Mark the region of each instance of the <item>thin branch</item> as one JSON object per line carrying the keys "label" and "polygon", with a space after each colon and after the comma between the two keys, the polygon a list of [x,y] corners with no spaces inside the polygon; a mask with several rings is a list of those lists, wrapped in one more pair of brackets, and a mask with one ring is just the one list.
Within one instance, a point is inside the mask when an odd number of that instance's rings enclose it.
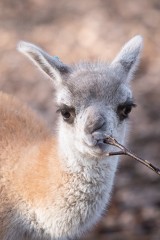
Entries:
{"label": "thin branch", "polygon": [[160,175],[160,169],[156,167],[147,160],[143,159],[138,157],[134,154],[121,144],[117,142],[117,140],[110,136],[107,136],[105,140],[104,138],[104,143],[112,145],[120,149],[121,149],[121,151],[115,152],[110,152],[107,154],[108,156],[121,155],[127,155],[140,162],[152,170],[159,175]]}

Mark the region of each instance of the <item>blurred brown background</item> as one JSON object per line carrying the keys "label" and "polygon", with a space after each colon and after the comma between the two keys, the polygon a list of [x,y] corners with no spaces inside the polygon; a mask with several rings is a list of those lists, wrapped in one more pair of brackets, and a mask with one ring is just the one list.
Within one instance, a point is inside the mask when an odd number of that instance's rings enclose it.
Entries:
{"label": "blurred brown background", "polygon": [[[137,34],[141,34],[144,38],[144,49],[140,68],[133,83],[133,88],[136,101],[138,106],[133,112],[131,118],[130,138],[128,140],[128,144],[133,151],[145,158],[152,160],[153,163],[160,166],[160,55],[160,0],[127,0],[83,0],[79,1],[51,0],[0,0],[0,90],[13,94],[27,103],[44,117],[50,126],[54,128],[55,114],[55,108],[52,99],[54,94],[54,90],[52,84],[42,76],[37,70],[26,58],[16,51],[16,45],[19,40],[24,40],[32,42],[39,45],[44,48],[50,53],[54,55],[58,55],[64,62],[71,63],[81,59],[96,59],[111,60],[119,50],[122,45],[132,37]],[[115,182],[115,186],[112,199],[107,214],[96,228],[83,239],[89,240],[136,240],[160,240],[160,178],[150,170],[138,163],[130,159],[126,159],[121,161]]]}

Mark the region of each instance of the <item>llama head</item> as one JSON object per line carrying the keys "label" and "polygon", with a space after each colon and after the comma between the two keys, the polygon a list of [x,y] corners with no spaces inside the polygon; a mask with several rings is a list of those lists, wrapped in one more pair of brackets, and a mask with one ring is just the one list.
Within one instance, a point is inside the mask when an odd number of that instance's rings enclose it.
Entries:
{"label": "llama head", "polygon": [[128,116],[134,104],[130,87],[130,81],[137,67],[142,46],[142,36],[136,36],[126,43],[114,60],[109,64],[97,62],[98,63],[91,63],[83,62],[73,65],[67,65],[61,62],[57,57],[53,57],[49,55],[41,49],[32,44],[24,42],[20,42],[18,49],[32,60],[54,83],[56,90],[56,97],[59,115],[59,132],[60,140],[64,146],[65,149],[69,149],[80,153],[85,156],[90,156],[98,158],[103,156],[106,152],[110,151],[112,147],[103,143],[105,136],[110,135],[116,138],[119,142],[123,142],[126,129],[126,124]]}

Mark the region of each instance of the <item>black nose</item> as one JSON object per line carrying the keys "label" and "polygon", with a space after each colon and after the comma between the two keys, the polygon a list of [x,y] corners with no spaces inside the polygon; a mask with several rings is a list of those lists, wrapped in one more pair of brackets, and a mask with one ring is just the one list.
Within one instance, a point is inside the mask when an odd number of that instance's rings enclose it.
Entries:
{"label": "black nose", "polygon": [[87,123],[85,127],[85,130],[86,132],[91,134],[96,131],[101,130],[102,130],[105,125],[105,118],[104,120],[103,116],[95,116],[97,117],[93,116],[95,117],[93,118],[88,119]]}

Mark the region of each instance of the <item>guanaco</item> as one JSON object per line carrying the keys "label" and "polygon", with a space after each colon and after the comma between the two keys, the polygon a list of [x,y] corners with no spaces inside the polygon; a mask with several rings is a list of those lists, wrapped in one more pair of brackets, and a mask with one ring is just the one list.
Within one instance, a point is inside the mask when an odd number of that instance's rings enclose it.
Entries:
{"label": "guanaco", "polygon": [[127,42],[116,57],[111,63],[93,62],[84,62],[68,65],[61,62],[58,57],[53,57],[35,45],[25,42],[20,42],[17,49],[31,59],[52,81],[56,90],[56,101],[58,117],[57,137],[53,135],[44,122],[27,106],[15,97],[0,92],[0,240],[66,240],[79,238],[84,233],[91,228],[99,221],[107,206],[110,198],[119,156],[107,157],[107,152],[112,151],[113,146],[105,144],[103,140],[108,135],[115,137],[120,143],[124,143],[127,130],[128,117],[134,105],[130,83],[137,68],[143,43],[141,36],[136,36]]}

